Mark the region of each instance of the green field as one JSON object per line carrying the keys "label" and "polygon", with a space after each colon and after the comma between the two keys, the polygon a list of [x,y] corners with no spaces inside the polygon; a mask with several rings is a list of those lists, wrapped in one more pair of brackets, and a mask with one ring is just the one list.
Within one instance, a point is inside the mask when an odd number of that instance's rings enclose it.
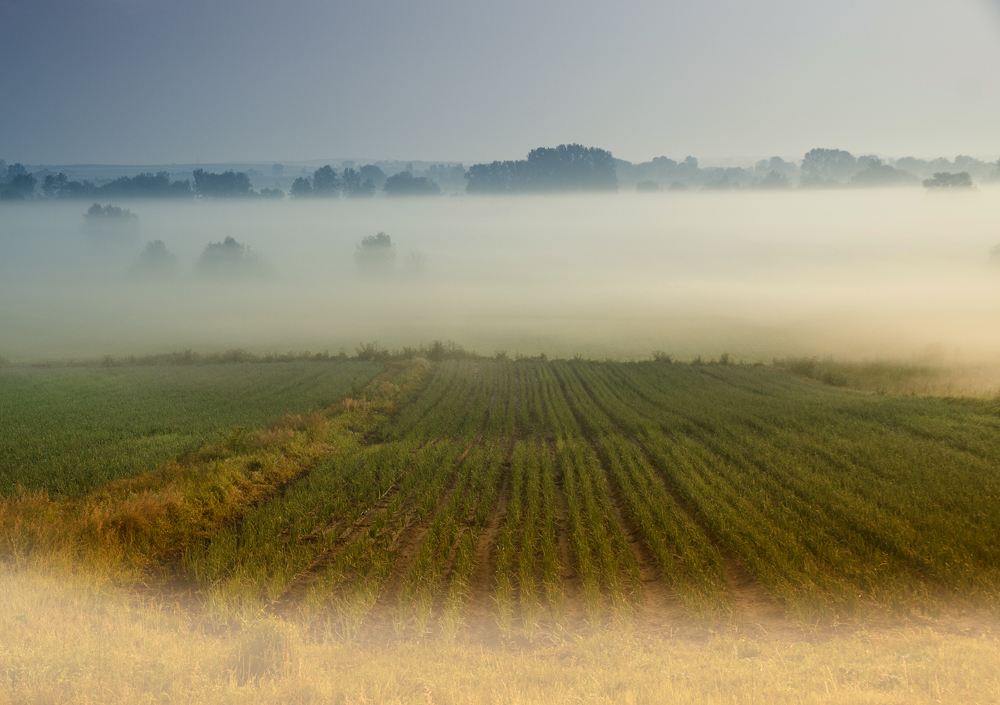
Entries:
{"label": "green field", "polygon": [[147,471],[186,450],[194,449],[221,434],[259,427],[287,413],[299,413],[329,405],[352,390],[352,385],[363,386],[382,368],[379,364],[358,362],[295,362],[263,364],[220,364],[101,367],[0,367],[0,495],[10,494],[20,486],[29,490],[44,489],[58,495],[75,495],[114,480]]}

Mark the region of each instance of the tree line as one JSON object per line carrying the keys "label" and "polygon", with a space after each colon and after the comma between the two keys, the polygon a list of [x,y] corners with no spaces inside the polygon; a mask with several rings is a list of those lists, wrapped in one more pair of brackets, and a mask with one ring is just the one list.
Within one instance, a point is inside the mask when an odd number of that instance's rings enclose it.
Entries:
{"label": "tree line", "polygon": [[[1000,159],[994,164],[963,155],[950,159],[923,160],[912,157],[886,161],[874,155],[855,156],[846,150],[819,148],[808,151],[798,163],[776,156],[756,162],[752,167],[702,167],[692,155],[679,162],[662,156],[637,164],[615,158],[610,151],[576,144],[532,149],[524,160],[499,160],[470,167],[435,165],[421,174],[410,166],[388,177],[378,165],[368,164],[355,169],[349,161],[340,172],[329,164],[294,179],[288,194],[292,199],[371,198],[380,190],[386,196],[429,196],[442,194],[441,182],[453,191],[460,190],[470,194],[498,194],[614,191],[623,186],[641,191],[678,190],[696,188],[707,190],[814,188],[922,185],[934,189],[969,188],[975,180],[1000,182]],[[197,168],[190,179],[171,180],[168,171],[119,177],[100,186],[88,180],[70,180],[65,173],[47,174],[41,180],[21,163],[8,165],[0,159],[0,201],[60,198],[270,198],[283,199],[286,195],[281,188],[254,189],[248,173],[229,170],[216,174]],[[280,175],[284,167],[275,164],[273,173]]]}

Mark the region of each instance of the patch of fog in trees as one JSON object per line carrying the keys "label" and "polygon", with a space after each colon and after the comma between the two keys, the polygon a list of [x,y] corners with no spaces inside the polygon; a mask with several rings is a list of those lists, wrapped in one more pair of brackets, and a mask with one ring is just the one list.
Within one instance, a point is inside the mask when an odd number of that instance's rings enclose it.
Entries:
{"label": "patch of fog in trees", "polygon": [[125,230],[105,237],[83,218],[88,206],[73,201],[4,209],[0,223],[0,356],[16,360],[96,357],[193,349],[202,353],[238,347],[260,352],[298,350],[351,352],[363,341],[394,347],[451,339],[480,352],[644,358],[661,349],[681,360],[729,353],[734,362],[800,354],[910,358],[927,354],[972,361],[1000,353],[1000,268],[990,250],[1000,243],[1000,190],[985,187],[963,193],[934,193],[922,189],[756,192],[678,192],[415,199],[272,201],[128,202],[134,216]]}

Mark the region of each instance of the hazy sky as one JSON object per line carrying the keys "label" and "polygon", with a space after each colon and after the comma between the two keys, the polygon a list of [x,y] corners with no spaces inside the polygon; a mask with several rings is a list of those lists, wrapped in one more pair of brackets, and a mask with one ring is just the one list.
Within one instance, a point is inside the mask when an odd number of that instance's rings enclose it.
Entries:
{"label": "hazy sky", "polygon": [[163,0],[0,0],[0,42],[4,58],[0,81],[0,159],[30,163],[140,163],[296,160],[340,157],[477,161],[521,157],[533,147],[574,141],[605,148],[624,159],[782,155],[798,157],[816,145],[891,156],[1000,156],[1000,4],[995,0],[702,0],[540,2],[536,0],[475,1]]}

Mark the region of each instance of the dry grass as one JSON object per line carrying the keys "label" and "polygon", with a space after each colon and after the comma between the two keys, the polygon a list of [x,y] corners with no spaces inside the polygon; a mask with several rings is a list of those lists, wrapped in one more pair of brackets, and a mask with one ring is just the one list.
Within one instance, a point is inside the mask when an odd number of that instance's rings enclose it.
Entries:
{"label": "dry grass", "polygon": [[296,625],[270,616],[233,631],[214,633],[197,617],[162,601],[142,601],[128,593],[79,577],[69,580],[29,571],[0,572],[0,702],[150,702],[535,703],[568,702],[627,703],[995,703],[1000,692],[1000,649],[994,634],[961,635],[902,629],[830,638],[806,635],[802,639],[756,640],[734,631],[709,635],[698,641],[673,640],[615,631],[523,651],[508,647],[486,648],[458,640],[435,639],[371,649],[307,638]]}

